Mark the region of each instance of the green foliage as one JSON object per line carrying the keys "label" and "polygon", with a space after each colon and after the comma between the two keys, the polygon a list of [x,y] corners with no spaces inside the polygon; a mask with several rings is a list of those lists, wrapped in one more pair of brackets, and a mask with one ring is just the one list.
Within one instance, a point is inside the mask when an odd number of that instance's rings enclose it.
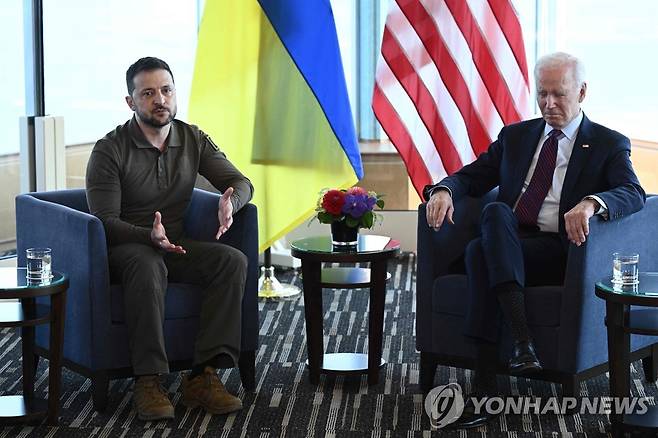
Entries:
{"label": "green foliage", "polygon": [[320,223],[326,224],[330,224],[335,220],[334,216],[328,213],[323,211],[319,211],[317,214],[317,217]]}
{"label": "green foliage", "polygon": [[359,219],[356,219],[351,216],[347,215],[346,217],[345,215],[345,222],[348,227],[355,228],[359,227],[359,223],[360,223]]}
{"label": "green foliage", "polygon": [[374,223],[374,215],[372,211],[367,211],[361,218],[360,223],[361,227],[366,228],[372,228],[372,227]]}

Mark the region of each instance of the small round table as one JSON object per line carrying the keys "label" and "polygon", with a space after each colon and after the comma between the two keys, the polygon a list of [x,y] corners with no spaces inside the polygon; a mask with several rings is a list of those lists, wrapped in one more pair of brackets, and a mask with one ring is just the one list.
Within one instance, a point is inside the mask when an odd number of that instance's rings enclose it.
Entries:
{"label": "small round table", "polygon": [[[332,246],[330,236],[321,236],[302,239],[291,243],[291,254],[301,260],[302,268],[309,375],[311,383],[318,384],[320,372],[361,373],[367,370],[369,385],[377,384],[379,375],[379,369],[385,362],[381,359],[383,330],[383,323],[387,273],[387,261],[398,254],[400,249],[399,242],[388,237],[372,235],[359,235],[357,246],[351,250]],[[331,288],[370,288],[369,311],[369,335],[368,354],[350,353],[324,354],[323,331],[322,287]],[[343,267],[331,268],[322,268],[321,262],[354,263],[370,263],[370,268]]]}
{"label": "small round table", "polygon": [[[23,395],[10,395],[0,397],[0,420],[11,422],[17,420],[33,421],[47,416],[48,424],[58,424],[59,401],[61,382],[61,369],[65,311],[65,297],[69,282],[67,275],[54,271],[51,281],[36,283],[26,280],[27,268],[13,268],[5,267],[0,269],[0,327],[22,327],[22,347]],[[48,398],[47,402],[34,396],[34,382],[36,367],[34,348],[35,339],[34,326],[46,323],[50,323],[50,352]],[[35,297],[50,296],[50,306],[36,303]],[[5,301],[10,299],[19,301]]]}
{"label": "small round table", "polygon": [[[609,278],[596,283],[595,292],[598,297],[604,299],[606,303],[606,318],[608,349],[610,397],[630,397],[630,334],[651,335],[658,335],[658,273],[639,273],[639,284],[635,285],[623,286],[613,284]],[[621,434],[625,429],[658,430],[658,406],[647,405],[648,411],[643,413],[611,413],[610,417],[614,436]],[[641,308],[629,306],[645,306]]]}

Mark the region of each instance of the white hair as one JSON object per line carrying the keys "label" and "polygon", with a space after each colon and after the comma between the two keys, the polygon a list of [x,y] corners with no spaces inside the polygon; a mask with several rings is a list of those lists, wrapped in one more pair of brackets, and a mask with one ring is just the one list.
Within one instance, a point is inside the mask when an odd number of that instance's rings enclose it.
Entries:
{"label": "white hair", "polygon": [[538,78],[540,71],[545,68],[553,68],[565,66],[570,67],[577,86],[580,87],[585,83],[585,69],[581,60],[573,55],[563,52],[556,52],[540,57],[535,66],[534,72],[535,78]]}

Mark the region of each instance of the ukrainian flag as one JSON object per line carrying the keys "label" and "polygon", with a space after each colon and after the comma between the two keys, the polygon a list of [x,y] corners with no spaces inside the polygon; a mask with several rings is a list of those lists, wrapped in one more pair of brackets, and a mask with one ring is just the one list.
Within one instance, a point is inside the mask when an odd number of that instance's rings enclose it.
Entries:
{"label": "ukrainian flag", "polygon": [[320,189],[351,186],[364,176],[351,114],[330,0],[207,0],[200,28],[188,118],[209,134],[231,161],[251,180],[255,187],[254,202],[259,208],[259,245],[261,251],[314,214]]}

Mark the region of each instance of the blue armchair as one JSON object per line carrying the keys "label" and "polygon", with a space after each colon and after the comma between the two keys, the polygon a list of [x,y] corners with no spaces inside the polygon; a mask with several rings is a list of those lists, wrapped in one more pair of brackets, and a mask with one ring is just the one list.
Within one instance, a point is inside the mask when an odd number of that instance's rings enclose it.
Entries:
{"label": "blue armchair", "polygon": [[[595,216],[590,222],[590,234],[586,244],[579,247],[570,245],[564,284],[559,286],[530,287],[525,289],[527,319],[538,355],[545,369],[536,377],[540,379],[561,383],[563,395],[572,395],[578,391],[580,381],[607,371],[607,339],[604,321],[606,303],[594,295],[594,284],[602,278],[611,274],[612,253],[616,251],[632,251],[640,253],[640,271],[658,271],[658,245],[647,236],[655,236],[658,232],[658,197],[649,197],[644,209],[630,216],[609,222]],[[419,206],[417,240],[418,262],[417,274],[416,345],[420,355],[420,385],[425,392],[433,387],[436,367],[442,365],[473,369],[475,365],[475,347],[462,335],[465,316],[465,304],[462,298],[466,292],[467,280],[460,260],[467,243],[478,234],[481,208],[496,198],[496,189],[480,199],[466,198],[455,204],[454,225],[444,224],[438,233],[429,228],[426,221],[425,203]],[[656,381],[658,361],[658,337],[632,335],[631,343],[632,359],[642,358],[646,379]],[[500,353],[498,368],[500,374],[508,374],[506,363],[513,344],[507,327],[504,323],[501,328]]]}
{"label": "blue armchair", "polygon": [[[107,406],[107,392],[110,379],[132,376],[132,371],[129,357],[127,328],[124,323],[121,285],[110,284],[105,233],[101,221],[89,213],[84,189],[23,194],[16,197],[17,250],[19,266],[25,266],[25,249],[34,246],[52,247],[53,269],[67,273],[71,281],[67,296],[64,346],[63,353],[65,366],[91,379],[94,408],[100,412]],[[255,389],[255,353],[258,341],[257,281],[258,277],[258,239],[257,208],[249,203],[235,215],[233,225],[219,240],[244,252],[248,259],[248,274],[242,305],[242,351],[238,363],[243,386],[248,389]],[[190,284],[170,283],[167,291],[164,329],[167,352],[171,370],[190,369],[201,304],[201,293],[189,293],[198,287]],[[217,215],[218,195],[195,189],[185,218],[185,229],[188,236],[198,240],[213,241],[218,225]],[[40,325],[36,331],[37,355],[48,357],[48,328]]]}

